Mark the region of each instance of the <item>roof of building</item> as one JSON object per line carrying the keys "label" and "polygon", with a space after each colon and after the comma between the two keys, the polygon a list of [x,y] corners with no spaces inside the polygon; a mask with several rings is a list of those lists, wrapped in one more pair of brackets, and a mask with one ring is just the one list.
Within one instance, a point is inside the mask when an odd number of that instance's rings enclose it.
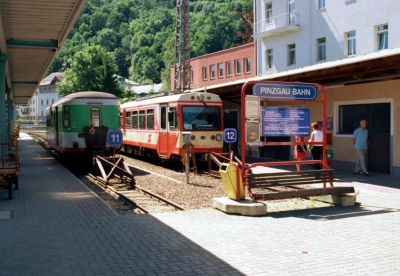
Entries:
{"label": "roof of building", "polygon": [[259,81],[272,80],[290,76],[295,75],[304,74],[309,72],[327,70],[325,69],[336,68],[342,66],[356,64],[369,61],[381,59],[394,56],[400,56],[400,47],[395,49],[389,49],[363,55],[352,57],[348,57],[343,59],[321,63],[315,64],[313,65],[295,69],[251,78],[237,80],[235,81],[212,85],[191,90],[195,92],[198,91],[202,91],[210,89],[216,89],[230,86],[243,84],[249,81]]}
{"label": "roof of building", "polygon": [[138,83],[137,83],[122,76],[116,75],[118,81],[122,84],[127,84],[133,86],[137,86],[140,84]]}
{"label": "roof of building", "polygon": [[62,72],[56,72],[49,74],[49,75],[42,79],[39,85],[40,86],[44,86],[53,84],[55,80],[61,81],[63,78],[64,77],[64,73]]}
{"label": "roof of building", "polygon": [[192,61],[199,59],[206,58],[213,56],[222,54],[227,52],[231,52],[239,50],[243,48],[252,47],[254,47],[254,42],[252,42],[250,43],[244,44],[236,46],[231,48],[225,49],[218,51],[210,53],[195,57],[190,59]]}
{"label": "roof of building", "polygon": [[161,91],[162,85],[163,84],[152,84],[150,85],[139,85],[132,88],[132,89],[134,93],[139,95],[143,94],[147,94],[151,92],[157,93]]}

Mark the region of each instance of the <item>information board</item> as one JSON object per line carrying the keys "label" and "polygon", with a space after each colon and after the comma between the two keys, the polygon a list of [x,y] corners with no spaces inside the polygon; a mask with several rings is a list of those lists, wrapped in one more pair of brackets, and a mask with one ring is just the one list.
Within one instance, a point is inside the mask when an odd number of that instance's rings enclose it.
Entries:
{"label": "information board", "polygon": [[253,95],[266,99],[277,99],[300,100],[306,100],[308,101],[315,100],[317,96],[317,87],[313,85],[307,84],[292,84],[278,83],[280,84],[274,83],[258,83],[253,86]]}
{"label": "information board", "polygon": [[278,107],[264,107],[262,110],[262,132],[263,136],[308,136],[310,133],[310,113],[309,109],[305,108]]}
{"label": "information board", "polygon": [[122,144],[123,136],[121,131],[110,131],[108,132],[107,141],[110,147],[120,147]]}

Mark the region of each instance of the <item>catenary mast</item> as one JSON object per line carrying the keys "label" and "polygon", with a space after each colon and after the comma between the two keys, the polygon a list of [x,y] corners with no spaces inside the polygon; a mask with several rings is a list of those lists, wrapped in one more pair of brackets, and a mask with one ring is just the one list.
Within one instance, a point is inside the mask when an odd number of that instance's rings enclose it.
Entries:
{"label": "catenary mast", "polygon": [[189,0],[176,0],[176,24],[175,65],[174,93],[182,93],[187,90],[190,90],[190,79],[191,75],[190,58],[189,28]]}

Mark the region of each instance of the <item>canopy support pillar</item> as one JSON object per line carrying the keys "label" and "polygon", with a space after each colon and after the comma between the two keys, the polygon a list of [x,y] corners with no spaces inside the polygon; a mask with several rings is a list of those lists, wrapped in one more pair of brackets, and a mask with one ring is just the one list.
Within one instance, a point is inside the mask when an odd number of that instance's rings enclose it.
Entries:
{"label": "canopy support pillar", "polygon": [[6,118],[6,93],[6,68],[5,63],[6,65],[7,56],[4,54],[0,54],[0,164],[4,164],[5,160],[6,140],[6,131],[7,127]]}

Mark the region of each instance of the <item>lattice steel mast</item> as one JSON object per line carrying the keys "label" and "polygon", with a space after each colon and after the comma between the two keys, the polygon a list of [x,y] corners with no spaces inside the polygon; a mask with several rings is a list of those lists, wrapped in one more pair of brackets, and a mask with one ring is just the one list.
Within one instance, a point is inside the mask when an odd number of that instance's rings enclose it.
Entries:
{"label": "lattice steel mast", "polygon": [[189,28],[189,0],[176,0],[176,28],[175,61],[175,69],[174,92],[177,93],[182,93],[186,90],[190,90],[190,79],[191,75],[190,58]]}

